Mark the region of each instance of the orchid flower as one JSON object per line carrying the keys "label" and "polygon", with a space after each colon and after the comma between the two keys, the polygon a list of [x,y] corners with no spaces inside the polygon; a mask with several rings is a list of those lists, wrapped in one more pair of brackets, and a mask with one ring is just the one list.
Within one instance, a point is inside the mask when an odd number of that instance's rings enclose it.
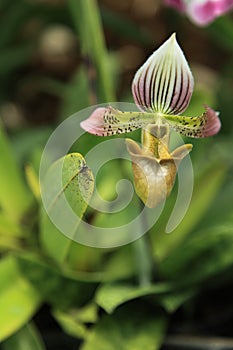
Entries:
{"label": "orchid flower", "polygon": [[209,24],[216,18],[228,12],[233,9],[233,0],[164,0],[167,5],[177,9],[179,12],[187,14],[193,22],[200,26],[204,26]]}
{"label": "orchid flower", "polygon": [[107,136],[131,132],[137,129],[142,128],[149,124],[162,124],[166,122],[175,130],[185,136],[198,138],[211,136],[217,133],[220,128],[220,121],[218,117],[219,113],[205,105],[205,111],[201,116],[193,117],[182,116],[180,115],[188,106],[193,90],[194,82],[192,74],[184,55],[176,40],[174,33],[163,45],[153,53],[136,73],[132,83],[132,91],[134,100],[140,111],[136,112],[126,112],[118,110],[110,106],[97,108],[88,119],[84,120],[80,124],[85,131],[98,136]]}
{"label": "orchid flower", "polygon": [[132,83],[132,92],[135,103],[140,110],[136,112],[126,112],[118,110],[110,106],[97,108],[88,119],[81,122],[81,127],[89,133],[100,136],[107,136],[126,133],[142,128],[142,149],[134,140],[126,139],[127,148],[133,163],[134,183],[137,194],[148,207],[153,208],[166,199],[173,187],[179,163],[193,149],[191,144],[182,145],[172,152],[169,151],[169,143],[170,127],[183,135],[198,138],[211,136],[217,133],[221,125],[217,112],[205,105],[205,111],[201,116],[189,117],[180,115],[188,106],[193,90],[194,80],[186,59],[173,34],[161,47],[154,52],[136,73]]}

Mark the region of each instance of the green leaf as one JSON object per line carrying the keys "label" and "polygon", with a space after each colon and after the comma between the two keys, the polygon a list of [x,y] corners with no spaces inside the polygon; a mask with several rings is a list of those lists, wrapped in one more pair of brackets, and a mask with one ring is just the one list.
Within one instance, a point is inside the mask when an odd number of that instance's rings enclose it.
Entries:
{"label": "green leaf", "polygon": [[140,287],[131,285],[115,283],[116,284],[105,284],[101,286],[97,291],[95,298],[95,300],[99,306],[101,306],[106,312],[111,313],[120,305],[128,301],[144,296],[155,294],[160,294],[169,291],[171,287],[167,284],[159,283],[155,285],[151,285],[147,287]]}
{"label": "green leaf", "polygon": [[0,265],[0,338],[0,342],[11,335],[26,323],[33,315],[40,304],[40,291],[35,289],[28,281],[21,272],[15,258],[9,256],[1,260]]}
{"label": "green leaf", "polygon": [[211,33],[215,42],[218,42],[219,46],[225,49],[226,48],[229,52],[233,50],[233,43],[232,45],[233,37],[233,28],[232,19],[231,17],[223,16],[224,17],[220,17],[215,21],[213,22],[209,28],[210,35]]}
{"label": "green leaf", "polygon": [[184,303],[195,295],[198,291],[198,289],[192,286],[192,288],[175,291],[175,287],[173,292],[163,294],[157,297],[156,300],[168,313],[173,313]]}
{"label": "green leaf", "polygon": [[154,255],[160,260],[162,260],[172,252],[174,248],[178,246],[188,235],[201,220],[208,210],[221,187],[225,178],[227,169],[221,162],[219,163],[214,162],[208,169],[206,169],[200,177],[196,179],[194,186],[194,190],[190,205],[185,216],[177,228],[169,234],[164,233],[167,220],[167,216],[161,227],[155,229],[151,235],[151,239],[153,243],[153,247]]}
{"label": "green leaf", "polygon": [[70,336],[81,338],[85,338],[87,335],[89,331],[87,325],[86,327],[86,323],[95,323],[97,320],[97,305],[91,303],[79,309],[73,309],[68,311],[56,310],[53,311],[53,315],[58,322],[67,334],[72,335]]}
{"label": "green leaf", "polygon": [[186,301],[196,294],[198,289],[194,288],[177,289],[176,283],[169,283],[159,282],[159,283],[151,285],[147,287],[140,287],[127,284],[114,283],[101,285],[98,289],[95,298],[96,303],[104,309],[107,313],[113,313],[117,307],[131,300],[142,297],[153,295],[155,304],[160,305],[169,313],[172,313]]}
{"label": "green leaf", "polygon": [[114,33],[121,37],[127,38],[128,40],[133,41],[145,47],[145,45],[152,44],[154,40],[153,41],[152,37],[149,32],[147,32],[133,21],[128,18],[129,17],[125,18],[120,14],[114,11],[111,11],[109,8],[101,7],[101,13],[103,20],[103,22],[106,26],[109,29]]}
{"label": "green leaf", "polygon": [[89,105],[88,94],[89,93],[88,88],[88,78],[82,66],[74,74],[70,82],[67,84],[62,96],[63,100],[62,106],[60,114],[60,119],[63,120],[67,118],[76,112],[81,110]]}
{"label": "green leaf", "polygon": [[103,100],[100,102],[106,102],[115,101],[115,96],[112,75],[110,71],[110,64],[108,54],[105,45],[104,35],[102,27],[101,20],[98,7],[96,0],[79,0],[78,2],[75,0],[69,0],[70,10],[74,20],[74,23],[80,36],[81,45],[84,55],[87,55],[94,64],[96,68],[97,72],[97,80],[100,86],[102,98]]}
{"label": "green leaf", "polygon": [[[22,167],[25,163],[25,159],[31,161],[35,168],[39,173],[39,167],[41,158],[41,154],[48,139],[52,133],[53,129],[49,127],[41,127],[37,126],[37,128],[33,129],[33,133],[31,128],[26,128],[20,131],[19,133],[15,134],[11,141],[12,148],[16,158]],[[38,160],[35,165],[31,158],[37,156]]]}
{"label": "green leaf", "polygon": [[4,236],[17,237],[17,238],[26,236],[25,231],[22,231],[18,224],[14,223],[7,215],[4,215],[4,213],[0,213],[0,237]]}
{"label": "green leaf", "polygon": [[30,44],[24,44],[19,46],[8,49],[3,50],[1,54],[0,61],[0,72],[1,76],[7,75],[8,74],[20,67],[24,65],[26,65],[30,58],[33,51],[33,46]]}
{"label": "green leaf", "polygon": [[100,269],[102,257],[105,251],[102,249],[97,249],[93,247],[85,246],[81,244],[74,242],[73,241],[69,254],[69,260],[68,258],[69,265],[68,270],[70,266],[72,270],[73,266],[75,269],[75,273],[84,272],[90,273],[91,275],[91,272],[98,272]]}
{"label": "green leaf", "polygon": [[84,350],[138,350],[159,350],[165,334],[166,324],[166,320],[164,316],[156,310],[154,314],[147,306],[133,305],[128,305],[123,307],[122,307],[113,314],[104,316],[91,331],[88,336],[81,349]]}
{"label": "green leaf", "polygon": [[163,262],[159,267],[159,272],[162,277],[171,280],[178,285],[190,286],[199,283],[199,284],[209,280],[215,276],[222,274],[228,270],[228,269],[233,267],[233,228],[232,224],[224,225],[209,229],[201,230],[188,240],[184,242],[168,257]]}
{"label": "green leaf", "polygon": [[2,346],[2,350],[28,350],[26,349],[33,350],[45,350],[45,347],[41,338],[35,326],[31,323],[29,323],[22,328],[6,340],[4,342]]}
{"label": "green leaf", "polygon": [[[201,229],[204,228],[214,227],[218,226],[222,224],[226,224],[229,220],[229,218],[233,213],[232,203],[233,193],[233,182],[231,181],[226,181],[226,182],[222,188],[216,199],[212,202],[211,206],[208,211],[206,216],[203,219],[201,223]],[[211,215],[211,219],[210,221],[210,217]]]}
{"label": "green leaf", "polygon": [[47,213],[44,208],[42,208],[40,214],[40,244],[41,242],[43,248],[48,255],[58,262],[63,262],[67,256],[71,244],[70,239],[63,234],[52,222],[48,216]]}
{"label": "green leaf", "polygon": [[1,49],[5,47],[11,43],[15,38],[15,34],[20,31],[20,30],[25,22],[25,18],[26,19],[31,15],[30,6],[26,2],[22,1],[21,2],[11,1],[11,3],[8,2],[8,7],[4,13],[2,17],[1,25],[3,29],[4,29],[0,39],[0,45]]}
{"label": "green leaf", "polygon": [[31,253],[26,253],[17,256],[18,261],[21,271],[23,271],[25,276],[35,288],[39,290],[44,301],[50,304],[55,308],[64,310],[82,305],[88,302],[92,297],[96,288],[96,283],[89,279],[84,280],[79,278],[79,274],[67,272],[64,268],[60,269],[49,262],[41,260],[41,257]]}
{"label": "green leaf", "polygon": [[31,197],[25,186],[23,182],[22,176],[17,166],[14,156],[13,152],[8,142],[7,138],[2,129],[0,123],[0,152],[1,156],[0,169],[0,205],[2,208],[12,220],[18,222],[22,217],[26,210],[29,206]]}
{"label": "green leaf", "polygon": [[133,254],[132,253],[132,248],[129,244],[125,246],[119,247],[116,251],[111,253],[111,255],[108,260],[104,263],[104,281],[112,282],[113,281],[131,278],[135,276],[136,275],[135,266],[135,258]]}
{"label": "green leaf", "polygon": [[[69,252],[72,239],[65,236],[52,222],[48,216],[62,217],[62,220],[66,220],[61,194],[64,194],[69,205],[77,216],[77,219],[71,231],[75,233],[79,223],[86,210],[89,201],[92,195],[94,187],[94,180],[91,170],[86,165],[84,158],[78,153],[71,153],[55,162],[49,169],[44,181],[47,200],[47,206],[49,209],[49,216],[47,214],[44,209],[42,209],[40,226],[41,230],[41,242],[48,253],[58,262],[63,262]],[[62,166],[62,189],[60,189],[59,182],[59,171]]]}
{"label": "green leaf", "polygon": [[15,237],[8,235],[0,234],[0,252],[17,249],[20,247],[20,241]]}
{"label": "green leaf", "polygon": [[31,164],[27,164],[25,168],[25,174],[29,188],[30,188],[35,198],[39,201],[40,199],[40,191],[39,180],[38,175],[35,170]]}

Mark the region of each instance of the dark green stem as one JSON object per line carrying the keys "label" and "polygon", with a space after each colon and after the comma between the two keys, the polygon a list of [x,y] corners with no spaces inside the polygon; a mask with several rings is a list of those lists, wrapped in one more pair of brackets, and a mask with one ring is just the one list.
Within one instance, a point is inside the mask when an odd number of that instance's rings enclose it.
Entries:
{"label": "dark green stem", "polygon": [[[151,252],[150,242],[148,232],[136,241],[134,243],[135,258],[137,266],[138,276],[139,285],[142,287],[148,287],[151,283],[152,279],[153,267],[153,258]],[[142,230],[147,226],[145,213],[141,213],[141,222]]]}
{"label": "dark green stem", "polygon": [[135,255],[135,257],[137,261],[138,278],[139,284],[141,287],[147,287],[151,284],[152,276],[152,265],[149,253],[147,236],[143,236],[134,243]]}

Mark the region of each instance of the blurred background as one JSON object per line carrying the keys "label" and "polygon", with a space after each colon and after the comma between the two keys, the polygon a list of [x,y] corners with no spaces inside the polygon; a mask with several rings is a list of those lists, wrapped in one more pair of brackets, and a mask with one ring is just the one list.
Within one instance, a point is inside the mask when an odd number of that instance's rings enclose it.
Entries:
{"label": "blurred background", "polygon": [[[232,89],[232,38],[231,15],[219,18],[206,28],[199,27],[173,9],[166,7],[162,1],[151,0],[99,1],[97,5],[102,24],[101,33],[94,31],[94,13],[85,13],[82,17],[80,6],[66,1],[52,0],[2,1],[1,6],[1,75],[1,118],[8,129],[12,131],[28,127],[40,127],[55,123],[93,102],[103,103],[109,97],[119,101],[132,101],[130,89],[132,79],[136,71],[149,55],[166,39],[175,31],[195,75],[196,88],[205,89],[206,96],[202,104],[211,97],[219,110],[224,111],[221,116],[228,123],[223,123],[223,132],[229,132],[230,118],[229,111]],[[107,55],[108,66],[105,71],[112,76],[104,79],[111,81],[109,91],[93,96],[89,88],[92,83],[98,87],[102,72],[98,62],[102,54]]]}
{"label": "blurred background", "polygon": [[[158,0],[69,0],[0,0],[0,117],[2,133],[0,140],[0,210],[0,249],[2,264],[0,268],[0,297],[1,301],[0,324],[5,324],[0,335],[3,350],[25,350],[27,343],[30,350],[53,349],[148,349],[215,349],[213,337],[223,338],[219,349],[233,349],[233,298],[233,200],[232,168],[233,127],[232,108],[233,76],[233,27],[232,14],[228,13],[204,27],[197,26],[186,15]],[[151,53],[163,43],[173,32],[177,32],[177,40],[184,51],[195,78],[195,90],[186,115],[197,115],[203,112],[203,103],[221,112],[222,129],[217,136],[203,140],[190,140],[195,145],[191,155],[195,176],[195,190],[190,208],[183,222],[169,239],[163,236],[165,224],[175,200],[175,193],[169,200],[161,219],[149,232],[152,255],[152,271],[156,265],[153,282],[168,283],[165,294],[155,291],[125,294],[124,285],[136,288],[138,271],[131,245],[107,251],[75,245],[66,264],[59,260],[49,244],[41,233],[45,229],[40,227],[41,204],[35,194],[37,185],[31,184],[37,181],[41,154],[49,136],[59,123],[74,113],[90,105],[112,101],[132,102],[131,83],[135,72]],[[23,214],[12,221],[9,215],[4,216],[10,206],[18,201],[18,190],[13,187],[20,177],[25,191]],[[93,136],[87,135],[73,149],[84,154],[93,145],[98,142]],[[116,313],[108,315],[109,305],[99,301],[101,293],[108,299],[122,294],[122,300],[115,303]],[[35,289],[25,302],[17,292],[18,277],[21,282]],[[150,343],[136,347],[130,344],[133,334],[144,332],[147,339],[153,338]],[[142,323],[131,324],[127,317],[125,322],[130,324],[125,333],[117,328],[130,313],[135,320],[140,319],[145,321],[145,327]],[[22,312],[11,313],[12,300],[16,310],[18,305],[25,305]],[[115,346],[111,340],[113,330],[120,345]],[[193,336],[211,337],[206,343],[201,339],[193,340]],[[101,181],[109,181],[107,172]],[[139,140],[139,132],[131,136]],[[154,325],[154,321],[158,322],[158,333]],[[29,170],[24,171],[26,164],[30,165]],[[91,331],[93,341],[87,337]],[[15,284],[15,294],[10,292]],[[14,180],[9,176],[15,171]],[[111,182],[108,189],[111,198]],[[93,219],[93,212],[88,217]]]}

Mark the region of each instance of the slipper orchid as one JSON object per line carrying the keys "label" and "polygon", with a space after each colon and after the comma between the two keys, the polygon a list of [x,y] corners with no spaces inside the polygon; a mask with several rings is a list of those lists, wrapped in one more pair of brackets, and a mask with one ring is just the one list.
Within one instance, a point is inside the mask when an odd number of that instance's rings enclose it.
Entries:
{"label": "slipper orchid", "polygon": [[192,145],[188,144],[180,147],[170,153],[169,148],[169,139],[170,127],[183,135],[196,138],[212,136],[218,132],[221,126],[218,113],[206,105],[205,111],[201,116],[189,117],[180,115],[188,106],[193,90],[194,82],[192,74],[184,55],[176,40],[174,33],[162,46],[153,53],[136,73],[132,83],[132,92],[135,103],[140,110],[136,112],[126,112],[118,110],[110,106],[97,108],[89,118],[80,123],[81,127],[89,133],[100,136],[107,136],[126,133],[142,128],[142,148],[139,147],[135,141],[127,139],[126,144],[133,163],[135,189],[142,201],[149,207],[155,207],[169,195],[173,186],[179,162],[192,150]]}
{"label": "slipper orchid", "polygon": [[176,40],[174,33],[162,46],[153,53],[136,73],[132,85],[132,91],[134,100],[140,111],[136,112],[126,112],[118,110],[110,106],[97,108],[88,119],[84,120],[80,124],[85,131],[98,136],[108,136],[118,134],[127,133],[143,127],[149,124],[162,124],[166,122],[175,130],[185,136],[198,138],[211,136],[217,133],[220,128],[220,121],[217,113],[209,107],[205,105],[205,111],[201,116],[195,117],[179,116],[188,106],[193,90],[194,82],[192,74],[184,55]]}

